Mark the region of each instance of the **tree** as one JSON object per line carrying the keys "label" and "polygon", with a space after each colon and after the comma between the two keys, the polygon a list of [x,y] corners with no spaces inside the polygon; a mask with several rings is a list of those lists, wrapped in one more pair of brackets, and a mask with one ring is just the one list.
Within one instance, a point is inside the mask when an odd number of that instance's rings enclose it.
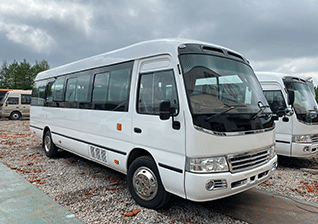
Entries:
{"label": "tree", "polygon": [[0,88],[13,89],[32,89],[33,81],[37,74],[50,68],[48,62],[44,60],[40,62],[36,61],[35,65],[31,66],[24,58],[23,62],[18,63],[15,59],[9,66],[6,61],[4,61],[0,71]]}

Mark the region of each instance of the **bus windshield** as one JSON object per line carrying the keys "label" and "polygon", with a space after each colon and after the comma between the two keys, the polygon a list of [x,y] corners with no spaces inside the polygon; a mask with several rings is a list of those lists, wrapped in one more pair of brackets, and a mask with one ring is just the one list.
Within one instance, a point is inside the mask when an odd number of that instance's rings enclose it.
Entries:
{"label": "bus windshield", "polygon": [[1,99],[0,104],[1,107],[8,96],[9,94],[9,92],[6,92],[5,96]]}
{"label": "bus windshield", "polygon": [[223,132],[230,132],[247,131],[261,129],[270,127],[274,124],[271,120],[271,111],[263,94],[259,83],[252,69],[246,64],[234,60],[211,55],[199,54],[185,54],[180,56],[180,61],[184,76],[185,85],[190,107],[193,117],[194,124],[201,127],[214,131]]}
{"label": "bus windshield", "polygon": [[290,90],[294,91],[294,104],[293,104],[298,120],[309,123],[318,122],[318,108],[317,103],[311,90],[311,88],[307,83],[298,81],[285,81],[285,85],[288,90]]}

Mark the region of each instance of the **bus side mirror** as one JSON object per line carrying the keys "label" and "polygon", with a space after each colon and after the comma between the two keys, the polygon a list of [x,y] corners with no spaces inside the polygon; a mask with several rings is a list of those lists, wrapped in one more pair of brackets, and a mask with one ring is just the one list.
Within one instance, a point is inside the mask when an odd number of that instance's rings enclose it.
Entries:
{"label": "bus side mirror", "polygon": [[289,105],[293,105],[294,104],[295,94],[293,90],[288,90],[288,103]]}
{"label": "bus side mirror", "polygon": [[171,111],[171,104],[169,100],[167,100],[160,102],[160,106],[159,104],[160,110],[160,119],[163,120],[168,120],[170,118],[171,114],[170,115]]}
{"label": "bus side mirror", "polygon": [[291,108],[287,108],[289,107],[285,108],[285,114],[288,116],[292,116],[294,114],[294,110]]}

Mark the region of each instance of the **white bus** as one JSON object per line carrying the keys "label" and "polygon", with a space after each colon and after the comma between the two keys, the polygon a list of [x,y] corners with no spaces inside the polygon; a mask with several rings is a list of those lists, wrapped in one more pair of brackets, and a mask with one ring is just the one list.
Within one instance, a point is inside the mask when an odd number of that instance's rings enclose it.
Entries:
{"label": "white bus", "polygon": [[257,72],[256,74],[262,86],[265,95],[273,113],[278,114],[281,118],[276,123],[276,134],[277,154],[292,157],[306,157],[315,155],[318,151],[318,106],[312,91],[312,85],[305,80],[298,77],[292,76],[285,74],[269,72]]}
{"label": "white bus", "polygon": [[144,42],[76,62],[40,73],[35,80],[31,110],[30,130],[42,139],[46,155],[50,157],[55,156],[58,147],[126,174],[128,186],[132,196],[140,205],[150,208],[158,208],[164,205],[172,194],[194,201],[206,201],[221,198],[244,191],[268,179],[277,165],[277,157],[275,147],[274,120],[259,83],[248,61],[241,55],[231,50],[207,43],[187,40],[171,39]]}
{"label": "white bus", "polygon": [[12,120],[18,120],[22,117],[29,117],[30,115],[31,94],[33,92],[30,90],[11,90],[6,92],[0,103],[0,117],[4,118],[8,118]]}

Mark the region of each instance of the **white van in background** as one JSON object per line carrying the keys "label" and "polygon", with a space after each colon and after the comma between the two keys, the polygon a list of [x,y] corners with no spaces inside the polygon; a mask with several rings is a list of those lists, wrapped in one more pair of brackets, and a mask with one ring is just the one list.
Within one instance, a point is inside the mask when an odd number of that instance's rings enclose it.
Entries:
{"label": "white van in background", "polygon": [[33,89],[30,122],[30,131],[42,139],[45,152],[49,158],[57,154],[58,147],[121,172],[127,175],[127,183],[132,196],[138,204],[150,208],[159,208],[167,202],[171,193],[195,201],[207,201],[225,197],[244,191],[268,179],[277,165],[277,157],[275,147],[275,124],[260,85],[248,61],[241,55],[229,49],[208,43],[189,40],[168,39],[144,42],[42,72],[37,75]]}
{"label": "white van in background", "polygon": [[5,118],[7,117],[12,120],[18,120],[22,117],[29,117],[30,115],[30,110],[31,98],[32,90],[11,90],[13,91],[8,91],[2,99],[0,103],[0,117]]}
{"label": "white van in background", "polygon": [[276,138],[277,154],[292,157],[305,157],[315,155],[318,151],[318,106],[312,91],[312,85],[306,80],[286,74],[267,72],[255,72],[262,86],[265,95],[273,113],[281,117],[276,123]]}

